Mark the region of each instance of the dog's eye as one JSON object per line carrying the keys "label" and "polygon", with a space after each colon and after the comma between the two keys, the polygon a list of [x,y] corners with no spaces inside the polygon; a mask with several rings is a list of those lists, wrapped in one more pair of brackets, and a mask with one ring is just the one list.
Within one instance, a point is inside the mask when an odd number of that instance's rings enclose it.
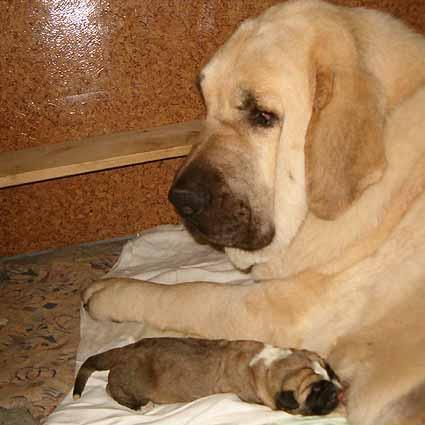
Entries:
{"label": "dog's eye", "polygon": [[269,128],[273,127],[276,123],[278,121],[278,117],[273,112],[261,110],[256,108],[251,110],[249,114],[249,120],[251,124],[256,127]]}

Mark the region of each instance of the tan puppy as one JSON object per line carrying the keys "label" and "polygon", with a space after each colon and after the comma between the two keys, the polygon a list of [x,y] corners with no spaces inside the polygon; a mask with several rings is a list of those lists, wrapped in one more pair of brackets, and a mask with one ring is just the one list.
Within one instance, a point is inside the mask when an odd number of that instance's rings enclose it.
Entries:
{"label": "tan puppy", "polygon": [[207,110],[206,124],[197,144],[176,177],[169,196],[186,225],[216,245],[221,245],[237,268],[250,268],[258,283],[251,285],[224,285],[198,282],[171,286],[157,285],[125,279],[103,280],[92,285],[82,296],[92,317],[103,320],[146,321],[156,327],[204,337],[234,339],[255,339],[279,346],[305,347],[326,357],[344,381],[351,382],[347,396],[349,421],[353,425],[423,425],[425,421],[425,40],[391,16],[369,9],[341,7],[318,0],[298,0],[276,5],[257,18],[245,21],[200,73],[200,83]]}
{"label": "tan puppy", "polygon": [[342,387],[336,375],[327,363],[316,354],[305,350],[285,349],[269,346],[259,342],[247,341],[207,340],[190,338],[146,338],[134,344],[108,351],[91,357],[84,362],[77,376],[73,394],[75,399],[80,398],[87,380],[93,371],[110,369],[107,390],[116,401],[133,409],[138,409],[151,401],[155,403],[166,403],[187,402],[216,393],[236,393],[243,401],[264,404],[273,409],[278,409],[302,415],[322,415],[330,413],[337,407]]}

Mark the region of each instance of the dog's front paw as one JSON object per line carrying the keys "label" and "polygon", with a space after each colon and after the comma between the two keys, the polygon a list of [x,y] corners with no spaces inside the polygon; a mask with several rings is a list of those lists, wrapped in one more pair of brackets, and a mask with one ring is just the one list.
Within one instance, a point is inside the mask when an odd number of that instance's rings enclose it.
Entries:
{"label": "dog's front paw", "polygon": [[84,305],[86,310],[93,319],[103,321],[107,320],[118,321],[112,317],[112,312],[113,306],[111,303],[106,290],[100,290],[95,292],[89,297]]}
{"label": "dog's front paw", "polygon": [[99,280],[93,283],[87,288],[82,292],[81,296],[82,302],[84,306],[88,306],[90,298],[97,292],[101,291],[102,290],[110,283],[110,279],[102,279],[104,280]]}
{"label": "dog's front paw", "polygon": [[146,292],[145,283],[137,280],[125,278],[112,278],[97,281],[84,291],[82,298],[85,308],[92,318],[96,320],[108,320],[117,322],[130,321],[144,321],[143,311],[146,304],[145,299]]}
{"label": "dog's front paw", "polygon": [[124,294],[123,293],[123,285],[119,280],[113,279],[104,279],[95,282],[84,291],[82,295],[82,301],[86,310],[93,319],[98,320],[107,320],[119,322],[124,321],[121,315],[122,306]]}

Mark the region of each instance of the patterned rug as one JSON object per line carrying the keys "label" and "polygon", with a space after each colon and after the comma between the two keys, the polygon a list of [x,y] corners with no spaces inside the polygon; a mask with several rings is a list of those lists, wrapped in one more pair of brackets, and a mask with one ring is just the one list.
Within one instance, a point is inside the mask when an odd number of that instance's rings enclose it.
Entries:
{"label": "patterned rug", "polygon": [[57,250],[42,254],[0,261],[0,406],[5,408],[22,407],[28,409],[35,419],[41,422],[60,402],[73,385],[75,357],[79,341],[79,318],[80,292],[92,282],[105,274],[113,265],[117,259],[126,240],[115,241],[84,245]]}

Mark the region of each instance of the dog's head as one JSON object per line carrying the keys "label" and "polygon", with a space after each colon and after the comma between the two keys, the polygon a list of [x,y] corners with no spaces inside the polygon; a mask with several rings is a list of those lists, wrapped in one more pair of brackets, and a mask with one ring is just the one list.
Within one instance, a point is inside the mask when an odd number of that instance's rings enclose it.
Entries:
{"label": "dog's head", "polygon": [[207,111],[205,126],[194,149],[176,176],[168,197],[187,226],[217,245],[251,251],[262,249],[274,242],[283,248],[291,241],[309,211],[320,218],[333,220],[349,208],[367,186],[379,180],[385,165],[382,131],[384,120],[377,81],[367,70],[362,51],[345,9],[319,2],[305,0],[275,6],[256,19],[244,22],[201,72],[199,80]]}
{"label": "dog's head", "polygon": [[[328,364],[320,365],[317,362],[316,367],[308,368],[293,375],[292,377],[288,377],[281,382],[281,389],[275,393],[275,401],[276,409],[283,410],[293,414],[310,415],[325,415],[330,413],[336,409],[339,404],[342,393],[342,386],[336,375]],[[318,372],[317,367],[320,368]]]}
{"label": "dog's head", "polygon": [[274,409],[281,410],[294,414],[309,415],[325,415],[335,410],[339,404],[343,393],[343,387],[338,377],[328,363],[315,353],[305,350],[283,350],[267,347],[251,362],[254,372],[258,394],[265,404]]}
{"label": "dog's head", "polygon": [[275,402],[277,410],[282,410],[292,414],[311,415],[326,415],[335,410],[339,403],[339,388],[332,382],[325,380],[321,380],[313,383],[308,389],[308,395],[304,402],[300,404],[296,396],[296,392],[291,390],[283,390],[277,393]]}

